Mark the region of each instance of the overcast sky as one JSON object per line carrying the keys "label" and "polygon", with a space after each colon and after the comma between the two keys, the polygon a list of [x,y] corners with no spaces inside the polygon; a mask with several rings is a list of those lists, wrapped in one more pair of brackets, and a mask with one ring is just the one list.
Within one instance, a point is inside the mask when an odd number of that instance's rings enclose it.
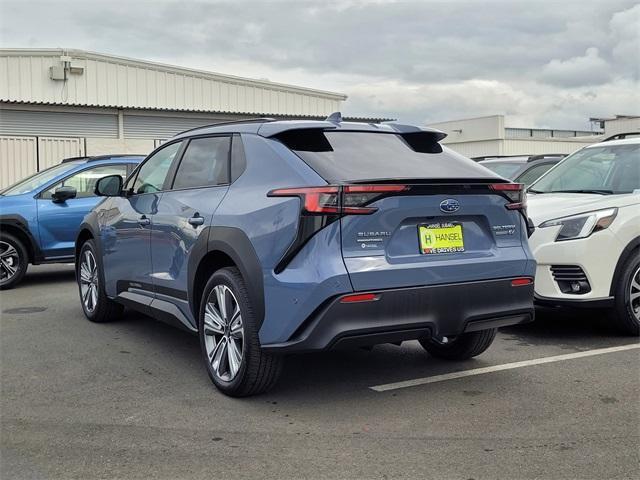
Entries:
{"label": "overcast sky", "polygon": [[589,128],[588,117],[640,113],[640,2],[631,0],[529,1],[319,1],[263,2],[163,1],[56,1],[0,0],[1,43],[2,47],[59,47],[83,49],[286,83],[340,92],[349,95],[342,114],[386,116],[421,124],[498,113],[507,115],[507,126],[526,127]]}

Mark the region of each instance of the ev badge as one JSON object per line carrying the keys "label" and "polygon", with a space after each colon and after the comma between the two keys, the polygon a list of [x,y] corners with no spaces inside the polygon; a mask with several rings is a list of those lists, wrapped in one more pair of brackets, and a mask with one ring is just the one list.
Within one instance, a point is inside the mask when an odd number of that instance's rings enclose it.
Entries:
{"label": "ev badge", "polygon": [[460,207],[460,205],[458,201],[454,199],[444,199],[440,204],[440,209],[442,212],[449,213],[453,213],[458,211]]}

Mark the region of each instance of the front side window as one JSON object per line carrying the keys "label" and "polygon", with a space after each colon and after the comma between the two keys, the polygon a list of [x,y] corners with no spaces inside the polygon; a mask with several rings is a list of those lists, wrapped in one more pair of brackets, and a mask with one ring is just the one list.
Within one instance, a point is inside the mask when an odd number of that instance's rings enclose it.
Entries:
{"label": "front side window", "polygon": [[133,185],[132,190],[134,194],[140,194],[157,192],[163,190],[163,186],[168,172],[174,159],[183,142],[176,142],[160,150],[151,156],[140,168]]}
{"label": "front side window", "polygon": [[105,165],[87,169],[77,173],[56,184],[41,194],[41,198],[46,199],[51,199],[53,194],[57,188],[64,186],[69,186],[76,189],[76,198],[85,198],[95,196],[94,190],[98,180],[104,176],[115,175],[119,175],[124,179],[127,174],[127,164],[120,164],[116,165]]}
{"label": "front side window", "polygon": [[587,193],[591,192],[620,194],[627,193],[640,189],[640,144],[629,144],[627,145],[615,145],[586,148],[573,154],[568,157],[533,184],[531,190],[535,192],[547,193],[558,192],[568,192]]}
{"label": "front side window", "polygon": [[189,143],[183,156],[176,174],[172,189],[177,189],[220,185],[229,184],[229,171],[230,137],[209,137],[192,139]]}

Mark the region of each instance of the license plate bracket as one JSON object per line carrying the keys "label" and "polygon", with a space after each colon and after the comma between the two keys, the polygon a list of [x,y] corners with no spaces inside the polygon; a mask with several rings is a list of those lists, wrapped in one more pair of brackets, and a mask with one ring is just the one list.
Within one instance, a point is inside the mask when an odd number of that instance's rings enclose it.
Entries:
{"label": "license plate bracket", "polygon": [[464,252],[465,250],[462,224],[455,222],[437,222],[435,223],[418,225],[419,249],[421,254],[431,255],[438,254],[447,254]]}

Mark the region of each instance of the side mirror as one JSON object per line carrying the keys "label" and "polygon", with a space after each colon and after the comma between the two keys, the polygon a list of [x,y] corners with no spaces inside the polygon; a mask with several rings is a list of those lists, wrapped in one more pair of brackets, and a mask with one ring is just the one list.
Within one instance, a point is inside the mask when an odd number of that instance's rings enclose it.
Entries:
{"label": "side mirror", "polygon": [[71,186],[62,186],[57,188],[52,195],[52,199],[53,203],[63,203],[70,199],[75,198],[77,194],[77,190]]}
{"label": "side mirror", "polygon": [[95,188],[94,193],[99,196],[114,197],[122,195],[123,181],[122,177],[117,174],[101,177],[97,182]]}

